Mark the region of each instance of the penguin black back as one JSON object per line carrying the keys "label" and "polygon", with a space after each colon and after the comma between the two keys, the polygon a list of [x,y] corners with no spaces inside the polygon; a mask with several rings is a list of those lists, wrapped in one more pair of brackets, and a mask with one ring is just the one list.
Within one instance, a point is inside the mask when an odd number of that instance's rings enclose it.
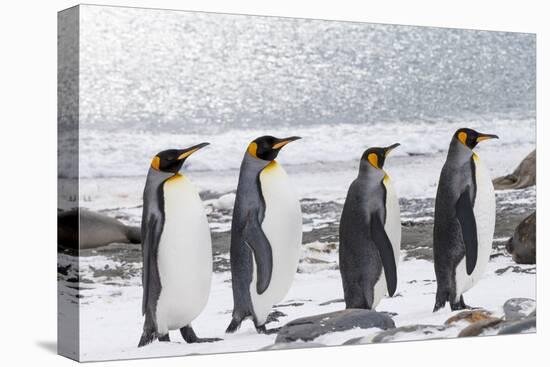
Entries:
{"label": "penguin black back", "polygon": [[150,318],[154,316],[154,311],[152,311],[156,306],[155,302],[151,303],[150,300],[157,300],[160,292],[160,283],[156,261],[156,255],[158,251],[158,246],[164,223],[164,195],[163,186],[164,182],[172,177],[179,172],[185,161],[189,156],[198,150],[208,145],[210,143],[202,143],[186,149],[172,149],[161,151],[152,159],[144,190],[143,199],[142,225],[141,230],[143,261],[142,281],[144,290],[142,302],[142,312],[145,316],[149,312]]}
{"label": "penguin black back", "polygon": [[[251,317],[258,331],[265,332],[265,324],[271,307],[285,295],[296,269],[289,265],[298,262],[298,252],[301,242],[301,213],[298,198],[291,192],[286,173],[274,160],[285,145],[300,137],[290,137],[281,139],[266,135],[253,140],[247,148],[241,165],[232,221],[230,255],[234,306],[231,323],[225,332],[235,332],[245,318]],[[277,228],[285,228],[285,232],[273,231],[274,222]],[[265,209],[271,207],[271,212]]]}
{"label": "penguin black back", "polygon": [[[480,217],[476,217],[475,208],[478,198],[479,183],[477,178],[482,177],[483,198],[482,202],[489,206],[492,189],[492,183],[488,183],[487,175],[477,156],[472,150],[480,142],[498,136],[480,133],[468,128],[457,129],[452,137],[446,161],[442,169],[438,186],[435,205],[433,242],[434,264],[438,284],[434,309],[436,311],[445,305],[448,300],[453,310],[467,307],[461,293],[472,286],[478,279],[480,270],[473,274],[476,269],[481,269],[478,257],[480,246],[478,230]],[[490,226],[490,213],[483,215],[483,233],[487,233]],[[487,241],[483,235],[483,261],[488,261]]]}
{"label": "penguin black back", "polygon": [[399,144],[395,144],[386,148],[371,148],[365,151],[360,162],[359,176],[350,185],[344,206],[340,223],[340,236],[339,259],[340,269],[344,291],[344,296],[347,308],[358,308],[373,309],[386,292],[391,296],[395,291],[397,282],[396,265],[399,250],[401,233],[398,203],[389,179],[383,168],[387,154]]}

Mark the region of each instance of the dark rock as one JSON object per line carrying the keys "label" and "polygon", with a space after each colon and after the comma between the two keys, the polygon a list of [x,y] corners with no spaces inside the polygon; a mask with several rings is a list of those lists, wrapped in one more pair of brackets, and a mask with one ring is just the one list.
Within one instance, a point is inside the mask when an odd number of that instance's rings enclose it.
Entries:
{"label": "dark rock", "polygon": [[117,278],[124,279],[131,279],[132,277],[141,276],[141,269],[137,269],[133,264],[122,263],[120,264],[115,264],[114,266],[106,265],[101,269],[97,269],[91,266],[88,266],[93,273],[94,278],[104,277],[108,280],[117,279]]}
{"label": "dark rock", "polygon": [[401,246],[407,260],[412,258],[416,259],[433,260],[433,254],[432,244],[433,240],[433,222],[428,223],[426,222],[414,222],[409,225],[402,225],[402,242]]}
{"label": "dark rock", "polygon": [[69,274],[68,273],[71,267],[71,264],[65,266],[59,265],[58,266],[58,274],[65,275],[65,276]]}
{"label": "dark rock", "polygon": [[471,324],[462,330],[458,335],[458,337],[465,337],[476,336],[480,335],[483,331],[494,328],[502,322],[503,320],[499,318],[491,318],[485,319]]}
{"label": "dark rock", "polygon": [[284,317],[288,315],[278,310],[273,310],[268,316],[265,324],[273,322],[278,322],[280,317]]}
{"label": "dark rock", "polygon": [[232,191],[225,193],[221,193],[213,191],[208,190],[204,190],[199,193],[200,198],[204,201],[213,199],[217,199],[222,196],[231,193],[235,192],[233,191]]}
{"label": "dark rock", "polygon": [[499,330],[498,335],[505,335],[523,333],[531,330],[536,328],[536,316],[532,316],[527,318],[516,321],[515,322],[507,323]]}
{"label": "dark rock", "polygon": [[[213,259],[213,271],[215,272],[219,272],[230,271],[230,261],[227,257],[219,256],[219,254],[214,254]],[[231,280],[228,281],[231,282]]]}
{"label": "dark rock", "polygon": [[314,228],[310,231],[303,233],[303,243],[310,243],[318,241],[322,243],[329,243],[333,244],[333,249],[336,249],[336,243],[338,243],[339,236],[338,235],[339,227],[338,223],[330,223],[326,226],[318,228]]}
{"label": "dark rock", "polygon": [[305,341],[310,341],[322,335],[329,333],[349,330],[355,328],[360,328],[365,329],[374,327],[386,330],[387,329],[396,328],[393,320],[388,316],[375,311],[360,309],[347,309],[344,310],[301,318],[292,321],[286,324],[279,332],[276,339],[275,343],[286,343],[300,340]]}
{"label": "dark rock", "polygon": [[494,272],[498,275],[502,275],[509,271],[516,273],[532,274],[536,274],[536,267],[527,268],[523,268],[519,266],[507,266],[507,267],[499,269],[498,269]]}
{"label": "dark rock", "polygon": [[491,313],[486,310],[466,310],[468,311],[463,311],[451,317],[445,321],[445,325],[450,325],[456,322],[461,321],[465,321],[471,324],[475,323],[482,320],[492,319]]}
{"label": "dark rock", "polygon": [[[378,334],[372,338],[372,343],[378,343],[389,342],[395,339],[396,335],[401,334],[414,334],[423,333],[423,339],[428,339],[437,338],[437,334],[447,329],[446,327],[441,325],[427,325],[419,324],[417,325],[412,325],[404,326],[384,331]],[[362,342],[358,341],[356,342],[359,344]]]}
{"label": "dark rock", "polygon": [[514,261],[519,264],[536,264],[536,211],[535,211],[521,222],[516,228],[513,235],[506,244],[506,248],[509,253],[512,254]]}
{"label": "dark rock", "polygon": [[505,314],[505,321],[512,321],[521,319],[527,317],[532,310],[537,306],[535,300],[527,298],[513,298],[506,301],[503,306],[503,310]]}
{"label": "dark rock", "polygon": [[324,260],[310,257],[307,257],[302,260],[303,261],[309,264],[331,264],[331,262],[329,261]]}
{"label": "dark rock", "polygon": [[305,214],[318,214],[323,216],[334,213],[339,213],[342,211],[343,205],[334,201],[321,202],[316,199],[301,199],[302,212]]}
{"label": "dark rock", "polygon": [[358,337],[350,339],[346,341],[341,345],[358,345],[367,343],[367,341],[363,340],[366,338],[362,337]]}
{"label": "dark rock", "polygon": [[493,183],[496,190],[519,189],[525,188],[536,184],[536,150],[534,150],[526,156],[511,174],[494,179]]}
{"label": "dark rock", "polygon": [[230,244],[230,237],[231,233],[230,231],[227,231],[223,232],[213,232],[211,233],[212,241],[212,248],[214,253],[218,253],[220,254],[227,253],[229,252]]}

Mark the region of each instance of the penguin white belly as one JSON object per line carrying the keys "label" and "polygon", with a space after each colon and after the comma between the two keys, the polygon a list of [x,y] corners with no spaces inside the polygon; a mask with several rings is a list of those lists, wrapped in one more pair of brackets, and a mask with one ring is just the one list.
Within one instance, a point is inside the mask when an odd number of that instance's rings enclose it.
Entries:
{"label": "penguin white belly", "polygon": [[[401,237],[401,230],[400,209],[397,196],[394,189],[389,176],[386,175],[383,181],[386,188],[386,220],[384,228],[392,245],[396,267],[399,266]],[[374,287],[374,295],[373,308],[376,307],[383,297],[385,297],[388,293],[384,270],[382,269],[380,276]]]}
{"label": "penguin white belly", "polygon": [[474,270],[471,275],[467,275],[466,268],[466,261],[465,256],[456,268],[456,287],[457,295],[455,301],[456,303],[462,294],[471,288],[483,275],[491,253],[495,224],[496,209],[494,189],[490,175],[484,164],[480,160],[474,153],[474,158],[476,178],[476,195],[474,205],[474,214],[476,223],[478,242],[478,252],[477,261]]}
{"label": "penguin white belly", "polygon": [[156,309],[157,327],[159,334],[165,334],[170,330],[178,329],[187,325],[198,316],[207,303],[210,288],[212,273],[212,255],[210,231],[203,205],[197,191],[190,181],[182,175],[178,175],[164,183],[164,206],[165,220],[158,251],[158,267],[161,285],[161,290]]}
{"label": "penguin white belly", "polygon": [[256,265],[254,260],[253,277],[250,287],[251,300],[259,325],[264,324],[274,304],[283,300],[289,290],[296,272],[300,255],[302,236],[302,217],[300,203],[284,169],[273,160],[260,174],[260,183],[265,206],[265,215],[261,227],[271,246],[273,259],[273,269],[270,284],[263,294],[258,295],[256,291]]}

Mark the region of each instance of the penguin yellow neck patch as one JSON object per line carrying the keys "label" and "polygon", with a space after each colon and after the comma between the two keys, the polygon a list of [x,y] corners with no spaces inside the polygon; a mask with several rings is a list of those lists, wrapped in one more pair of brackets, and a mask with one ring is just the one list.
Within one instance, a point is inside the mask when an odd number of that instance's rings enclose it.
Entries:
{"label": "penguin yellow neck patch", "polygon": [[250,143],[247,150],[249,154],[256,158],[258,158],[257,155],[257,143],[253,142],[251,143]]}
{"label": "penguin yellow neck patch", "polygon": [[378,163],[378,158],[377,154],[373,153],[370,153],[367,158],[368,160],[371,164],[373,166],[376,168],[379,168]]}
{"label": "penguin yellow neck patch", "polygon": [[151,166],[153,168],[156,170],[160,170],[160,158],[157,156],[155,156],[152,161]]}
{"label": "penguin yellow neck patch", "polygon": [[269,171],[273,169],[277,168],[278,163],[274,160],[270,162],[263,170],[264,171]]}
{"label": "penguin yellow neck patch", "polygon": [[166,183],[175,181],[181,179],[185,178],[185,176],[179,173],[176,173],[175,175],[169,178],[165,181]]}

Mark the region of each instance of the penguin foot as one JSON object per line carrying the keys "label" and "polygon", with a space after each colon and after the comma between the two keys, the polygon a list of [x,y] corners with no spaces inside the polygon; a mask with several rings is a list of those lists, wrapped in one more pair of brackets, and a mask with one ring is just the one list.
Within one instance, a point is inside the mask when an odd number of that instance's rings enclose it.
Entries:
{"label": "penguin foot", "polygon": [[460,302],[461,306],[465,309],[474,310],[478,310],[483,308],[480,307],[476,307],[465,304],[463,296],[460,297]]}
{"label": "penguin foot", "polygon": [[444,290],[438,286],[436,294],[436,299],[435,304],[432,312],[436,312],[441,309],[444,308],[447,302],[448,298],[448,292]]}
{"label": "penguin foot", "polygon": [[156,338],[156,334],[155,332],[145,331],[145,329],[142,335],[138,344],[138,348],[142,347],[153,342]]}
{"label": "penguin foot", "polygon": [[464,299],[462,295],[457,303],[451,303],[451,310],[455,311],[458,310],[465,310],[463,309],[471,310],[482,309],[479,307],[474,307],[467,305],[464,301]]}
{"label": "penguin foot", "polygon": [[463,305],[459,302],[455,303],[451,303],[451,309],[452,311],[463,310],[467,308],[469,308],[464,305]]}
{"label": "penguin foot", "polygon": [[484,308],[480,307],[472,306],[466,304],[462,304],[462,308],[460,309],[473,310],[481,310]]}
{"label": "penguin foot", "polygon": [[193,343],[207,343],[219,341],[224,339],[216,338],[198,338],[193,329],[190,325],[183,327],[179,330],[183,338],[186,342],[190,344]]}
{"label": "penguin foot", "polygon": [[434,307],[432,312],[436,312],[438,311],[445,306],[445,303],[439,303],[437,301]]}
{"label": "penguin foot", "polygon": [[170,342],[170,339],[169,334],[165,334],[167,335],[159,336],[158,339],[161,343],[162,342]]}
{"label": "penguin foot", "polygon": [[454,303],[451,303],[451,310],[455,311],[458,310],[470,309],[474,309],[474,308],[465,304],[463,296],[461,296],[458,302]]}
{"label": "penguin foot", "polygon": [[241,321],[239,321],[234,318],[233,318],[230,323],[225,332],[228,333],[233,333],[239,329],[241,324]]}

